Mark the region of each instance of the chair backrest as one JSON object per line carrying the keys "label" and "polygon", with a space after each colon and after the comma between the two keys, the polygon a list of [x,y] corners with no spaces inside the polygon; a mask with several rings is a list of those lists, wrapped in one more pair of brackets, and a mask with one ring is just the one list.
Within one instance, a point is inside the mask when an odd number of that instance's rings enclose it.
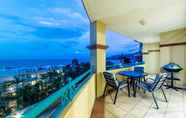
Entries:
{"label": "chair backrest", "polygon": [[103,74],[107,84],[113,87],[117,87],[118,85],[118,83],[116,79],[114,74],[109,72],[103,72]]}
{"label": "chair backrest", "polygon": [[134,67],[134,71],[137,71],[144,72],[144,67],[139,66],[135,66],[137,67]]}
{"label": "chair backrest", "polygon": [[163,85],[166,79],[167,75],[167,73],[159,73],[161,74],[156,74],[156,77],[154,82],[153,85],[152,89],[153,91],[161,88]]}

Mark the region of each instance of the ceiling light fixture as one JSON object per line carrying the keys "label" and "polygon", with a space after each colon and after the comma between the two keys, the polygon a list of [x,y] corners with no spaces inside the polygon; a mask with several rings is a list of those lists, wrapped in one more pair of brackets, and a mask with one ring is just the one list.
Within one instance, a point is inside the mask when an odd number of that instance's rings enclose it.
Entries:
{"label": "ceiling light fixture", "polygon": [[146,23],[144,19],[140,19],[142,20],[139,20],[139,23],[144,26]]}

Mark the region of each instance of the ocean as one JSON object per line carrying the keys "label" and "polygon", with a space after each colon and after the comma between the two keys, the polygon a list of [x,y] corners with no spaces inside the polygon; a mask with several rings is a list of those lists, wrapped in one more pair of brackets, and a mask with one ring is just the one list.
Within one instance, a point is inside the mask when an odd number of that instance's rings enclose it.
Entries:
{"label": "ocean", "polygon": [[44,60],[40,59],[21,59],[17,60],[0,60],[0,78],[12,76],[13,76],[18,72],[15,70],[22,68],[38,67],[41,66],[56,65],[64,65],[71,64],[71,60],[57,59],[42,59]]}
{"label": "ocean", "polygon": [[17,60],[0,60],[0,69],[6,67],[16,67],[31,66],[37,66],[48,65],[55,64],[53,65],[60,64],[67,64],[71,63],[71,60],[57,59],[51,59],[47,60],[43,59],[44,60],[38,59],[21,59]]}

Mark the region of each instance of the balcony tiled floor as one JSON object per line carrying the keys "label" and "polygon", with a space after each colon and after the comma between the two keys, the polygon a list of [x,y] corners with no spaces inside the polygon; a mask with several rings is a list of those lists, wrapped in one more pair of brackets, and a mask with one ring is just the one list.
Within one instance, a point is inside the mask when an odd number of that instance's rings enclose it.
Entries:
{"label": "balcony tiled floor", "polygon": [[153,101],[153,99],[150,93],[148,93],[144,94],[143,91],[138,91],[137,94],[136,98],[132,97],[128,98],[126,90],[125,88],[124,90],[119,92],[117,101],[115,105],[113,104],[112,99],[115,93],[112,93],[112,97],[109,95],[106,96],[105,99],[101,99],[97,100],[93,113],[92,118],[186,118],[186,91],[182,91],[182,90],[177,91],[170,89],[164,89],[168,99],[168,103],[165,102],[162,95],[161,91],[156,92],[156,95],[157,99],[160,109],[157,110]]}

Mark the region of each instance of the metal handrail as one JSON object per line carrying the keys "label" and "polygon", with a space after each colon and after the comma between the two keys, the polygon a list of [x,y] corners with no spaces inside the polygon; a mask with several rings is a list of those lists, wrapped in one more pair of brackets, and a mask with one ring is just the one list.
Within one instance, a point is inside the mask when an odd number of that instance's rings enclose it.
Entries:
{"label": "metal handrail", "polygon": [[[52,105],[57,101],[58,101],[60,98],[63,105],[63,109],[69,104],[77,93],[87,80],[89,80],[88,76],[91,75],[91,69],[90,69],[78,77],[74,79],[68,83],[63,87],[58,90],[46,98],[35,104],[19,112],[18,112],[21,118],[34,118],[39,116],[40,115]],[[76,88],[74,87],[81,81],[80,85]],[[69,95],[65,96],[67,98],[64,98],[64,96],[66,93]]]}
{"label": "metal handrail", "polygon": [[126,64],[114,64],[110,66],[107,66],[107,68],[111,68],[107,70],[110,70],[115,69],[126,68],[139,65],[145,64],[144,60],[143,62],[134,63]]}

